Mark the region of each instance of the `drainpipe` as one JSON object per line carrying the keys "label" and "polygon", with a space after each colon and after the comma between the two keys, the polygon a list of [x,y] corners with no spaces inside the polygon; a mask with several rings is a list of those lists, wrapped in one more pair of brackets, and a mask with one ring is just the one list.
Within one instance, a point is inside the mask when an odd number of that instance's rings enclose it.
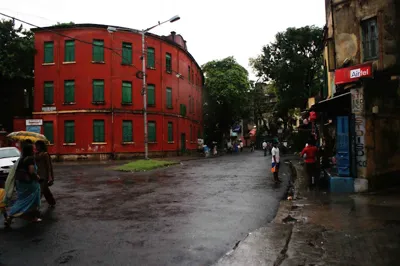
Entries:
{"label": "drainpipe", "polygon": [[[111,73],[110,81],[110,85],[111,113],[111,119],[112,117],[111,126],[111,156],[113,160],[114,158],[114,108],[113,89],[113,70],[114,58],[114,54],[112,50],[111,51],[110,50],[111,54],[110,75]],[[111,49],[113,49],[114,39],[114,33],[111,33]]]}
{"label": "drainpipe", "polygon": [[[178,106],[179,104],[179,112],[177,118],[177,134],[178,138],[177,145],[177,152],[178,156],[180,154],[180,150],[181,134],[179,129],[180,127],[180,120],[181,122],[180,115],[180,96],[179,98],[180,92],[180,78],[178,78],[177,95],[177,97],[176,102]],[[178,48],[177,58],[178,66],[178,73],[180,73],[180,69],[179,65],[180,59],[180,52]]]}
{"label": "drainpipe", "polygon": [[[56,94],[57,96],[54,103],[56,107],[57,108],[57,103],[61,98],[61,103],[63,101],[60,96],[60,78],[61,80],[60,71],[60,62],[61,58],[60,39],[61,37],[59,36],[57,37],[58,41],[58,59],[56,63],[57,65],[57,73],[58,77],[57,82],[57,92]],[[59,137],[57,137],[57,144],[55,145],[56,153],[56,157],[59,162],[60,159],[60,153],[59,149],[60,149]],[[56,108],[56,123],[57,131],[60,131],[59,120],[59,114],[57,109]],[[63,134],[58,134],[58,136],[61,136]],[[53,135],[54,133],[54,128],[53,129]],[[53,122],[53,127],[54,127],[54,123]],[[63,61],[65,60],[63,59],[62,59]],[[54,140],[54,135],[53,138]]]}
{"label": "drainpipe", "polygon": [[165,137],[164,132],[165,124],[165,106],[163,98],[164,87],[163,80],[164,71],[163,70],[163,50],[162,48],[163,42],[160,37],[160,56],[161,60],[160,67],[161,74],[160,75],[161,95],[161,100],[162,124],[162,139],[161,146],[162,144],[161,151],[164,157],[164,151]]}
{"label": "drainpipe", "polygon": [[[333,0],[330,1],[331,9],[332,26],[333,41],[334,51],[334,65],[335,69],[337,68],[336,61],[336,53],[335,36],[335,26],[334,9]],[[328,54],[329,52],[329,45],[328,47]],[[328,36],[329,34],[329,28],[328,30]],[[336,92],[336,87],[335,90]],[[329,55],[328,56],[329,58]],[[329,66],[328,67],[329,69]]]}

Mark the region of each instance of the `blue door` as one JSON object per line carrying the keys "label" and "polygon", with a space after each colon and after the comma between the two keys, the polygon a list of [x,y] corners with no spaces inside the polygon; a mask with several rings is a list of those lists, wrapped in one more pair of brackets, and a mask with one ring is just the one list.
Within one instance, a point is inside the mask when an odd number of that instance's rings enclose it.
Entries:
{"label": "blue door", "polygon": [[350,176],[350,150],[349,127],[349,116],[337,116],[336,131],[336,148],[337,152],[336,157],[338,173],[339,176],[346,176],[346,177]]}

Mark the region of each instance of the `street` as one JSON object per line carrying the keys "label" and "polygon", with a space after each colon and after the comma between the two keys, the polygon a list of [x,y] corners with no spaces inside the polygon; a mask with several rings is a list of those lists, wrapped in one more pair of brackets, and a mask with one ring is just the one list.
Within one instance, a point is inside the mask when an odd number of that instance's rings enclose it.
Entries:
{"label": "street", "polygon": [[2,230],[0,244],[0,265],[53,265],[58,264],[87,265],[211,265],[229,250],[250,231],[266,224],[273,219],[280,200],[284,193],[288,177],[286,164],[282,166],[282,175],[286,183],[274,186],[269,170],[271,157],[263,157],[261,152],[249,153],[249,152],[204,160],[188,161],[180,165],[147,173],[121,173],[110,170],[107,164],[88,164],[56,165],[56,183],[52,188],[58,202],[55,209],[47,211],[47,203],[43,203],[44,221],[40,224],[26,224],[20,220],[16,220],[11,231]]}

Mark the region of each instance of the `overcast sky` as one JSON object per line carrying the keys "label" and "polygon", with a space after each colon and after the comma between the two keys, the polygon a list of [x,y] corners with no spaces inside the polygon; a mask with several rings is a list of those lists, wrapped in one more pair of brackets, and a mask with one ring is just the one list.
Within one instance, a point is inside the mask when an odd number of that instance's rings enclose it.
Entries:
{"label": "overcast sky", "polygon": [[[260,53],[262,46],[273,41],[276,33],[290,27],[299,27],[307,25],[314,25],[322,27],[325,23],[324,0],[318,0],[211,0],[194,1],[188,0],[149,0],[145,1],[131,0],[96,1],[92,0],[70,0],[66,1],[56,0],[21,0],[17,1],[1,1],[0,12],[8,14],[40,26],[48,26],[60,22],[90,23],[112,25],[141,29],[155,25],[160,20],[166,20],[175,15],[179,15],[182,19],[174,23],[165,24],[151,32],[161,35],[168,35],[171,31],[175,31],[186,39],[189,51],[200,65],[211,60],[234,56],[238,62],[249,70],[251,79],[255,77],[248,63],[250,57],[254,57]],[[145,4],[142,9],[141,3]]]}

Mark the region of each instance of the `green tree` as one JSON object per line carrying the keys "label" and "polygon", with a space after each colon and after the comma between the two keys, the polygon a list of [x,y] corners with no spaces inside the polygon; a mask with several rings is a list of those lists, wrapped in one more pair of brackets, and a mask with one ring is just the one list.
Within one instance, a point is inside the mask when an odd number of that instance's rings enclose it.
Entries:
{"label": "green tree", "polygon": [[290,109],[297,108],[304,108],[306,102],[309,97],[315,96],[323,85],[323,62],[322,58],[323,48],[323,29],[313,26],[307,26],[300,28],[289,28],[284,32],[277,33],[275,41],[263,47],[262,52],[258,57],[250,60],[250,64],[256,72],[258,77],[262,77],[264,81],[274,82],[278,99],[277,111],[279,115],[286,117]]}
{"label": "green tree", "polygon": [[0,23],[0,80],[25,79],[33,79],[34,59],[35,50],[34,47],[33,32],[23,29],[22,25],[18,27],[15,27],[13,20],[1,20]]}
{"label": "green tree", "polygon": [[231,126],[239,120],[248,116],[250,112],[249,106],[250,98],[249,100],[250,85],[248,77],[248,73],[246,69],[237,63],[234,57],[228,57],[224,59],[211,61],[203,65],[202,68],[205,76],[204,111],[205,134],[207,141],[217,141],[221,142],[223,133],[228,133]]}

